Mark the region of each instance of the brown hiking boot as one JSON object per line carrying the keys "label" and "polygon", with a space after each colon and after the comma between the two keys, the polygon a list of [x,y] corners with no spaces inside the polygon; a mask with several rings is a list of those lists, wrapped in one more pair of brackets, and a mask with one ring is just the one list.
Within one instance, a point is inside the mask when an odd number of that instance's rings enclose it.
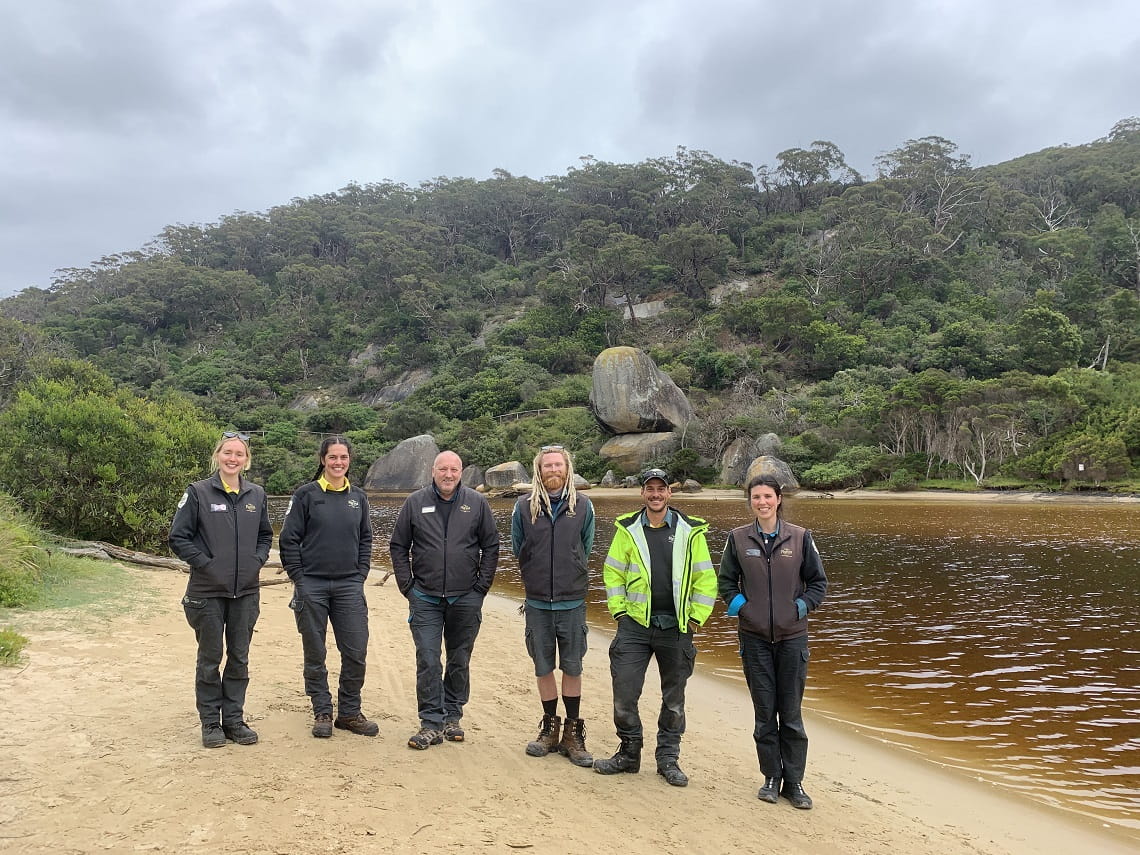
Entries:
{"label": "brown hiking boot", "polygon": [[312,736],[318,738],[331,738],[333,729],[332,715],[329,713],[317,713],[314,717],[314,722],[312,728]]}
{"label": "brown hiking boot", "polygon": [[535,757],[545,756],[549,753],[558,749],[561,729],[561,718],[556,715],[544,715],[540,723],[540,731],[537,738],[526,745],[526,754]]}
{"label": "brown hiking boot", "polygon": [[582,767],[591,767],[593,763],[593,758],[586,748],[585,743],[585,732],[584,719],[566,719],[561,740],[557,746],[559,753],[566,757],[575,765]]}
{"label": "brown hiking boot", "polygon": [[355,734],[365,736],[374,737],[378,735],[379,729],[377,724],[369,720],[362,713],[358,713],[350,716],[338,716],[334,722],[334,726],[339,729],[347,730]]}

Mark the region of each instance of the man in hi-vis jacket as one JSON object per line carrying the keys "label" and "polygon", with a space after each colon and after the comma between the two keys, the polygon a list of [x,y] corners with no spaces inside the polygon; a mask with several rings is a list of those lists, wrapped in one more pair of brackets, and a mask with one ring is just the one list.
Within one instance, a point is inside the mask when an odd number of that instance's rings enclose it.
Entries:
{"label": "man in hi-vis jacket", "polygon": [[655,656],[660,674],[662,696],[655,755],[658,773],[672,786],[685,787],[689,780],[678,764],[681,738],[685,730],[685,687],[695,665],[694,631],[710,617],[717,595],[717,579],[706,542],[707,522],[670,507],[671,490],[667,473],[660,469],[649,469],[641,475],[643,508],[615,519],[615,533],[603,567],[608,609],[619,625],[609,650],[614,702],[614,720],[621,747],[611,758],[596,760],[593,767],[599,774],[634,773],[640,770],[643,730],[638,705],[650,659]]}

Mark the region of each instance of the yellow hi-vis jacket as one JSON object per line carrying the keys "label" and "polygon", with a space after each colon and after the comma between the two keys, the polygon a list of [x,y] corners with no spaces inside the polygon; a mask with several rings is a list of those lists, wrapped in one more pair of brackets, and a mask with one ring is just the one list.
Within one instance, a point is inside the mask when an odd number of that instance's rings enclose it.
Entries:
{"label": "yellow hi-vis jacket", "polygon": [[[617,517],[615,521],[615,533],[604,564],[603,574],[609,611],[615,620],[627,614],[643,626],[648,626],[652,612],[652,587],[649,551],[644,533],[645,521],[643,509]],[[688,516],[671,507],[673,517],[674,535],[672,561],[672,585],[675,615],[681,632],[688,632],[690,620],[702,626],[711,614],[717,596],[718,582],[705,537],[709,525],[704,519]]]}

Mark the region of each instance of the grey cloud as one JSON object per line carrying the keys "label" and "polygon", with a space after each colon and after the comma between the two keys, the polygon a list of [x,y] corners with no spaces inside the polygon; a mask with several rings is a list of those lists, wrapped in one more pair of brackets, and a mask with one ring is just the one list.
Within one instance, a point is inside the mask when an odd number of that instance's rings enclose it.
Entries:
{"label": "grey cloud", "polygon": [[46,287],[55,267],[81,266],[106,254],[137,248],[169,223],[214,221],[235,210],[258,210],[346,185],[391,179],[414,185],[438,176],[487,177],[495,167],[537,178],[562,173],[583,155],[625,163],[671,154],[680,144],[729,159],[772,164],[780,151],[824,138],[838,144],[854,168],[869,174],[876,155],[927,133],[946,136],[980,166],[1063,142],[1080,143],[1102,135],[1119,119],[1139,112],[1138,14],[1129,0],[1091,0],[1076,11],[1068,0],[889,0],[792,4],[776,0],[650,0],[537,3],[521,0],[326,0],[219,0],[175,3],[0,0],[0,56],[0,296],[28,284]]}

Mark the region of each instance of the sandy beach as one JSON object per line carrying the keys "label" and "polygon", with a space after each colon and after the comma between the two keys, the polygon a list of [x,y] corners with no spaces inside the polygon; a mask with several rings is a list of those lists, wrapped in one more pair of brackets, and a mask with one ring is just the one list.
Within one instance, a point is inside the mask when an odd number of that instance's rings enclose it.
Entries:
{"label": "sandy beach", "polygon": [[[652,759],[639,775],[603,777],[558,757],[530,758],[522,750],[535,733],[540,711],[515,602],[491,594],[473,661],[473,695],[464,721],[468,741],[416,752],[405,746],[416,726],[412,644],[406,628],[406,603],[393,584],[368,583],[371,635],[364,709],[382,728],[375,740],[338,731],[330,741],[311,738],[309,703],[302,690],[300,643],[288,608],[289,585],[266,585],[252,653],[247,719],[262,737],[257,746],[202,749],[193,701],[194,640],[178,605],[186,580],[178,572],[130,568],[128,588],[116,600],[76,609],[10,614],[5,620],[31,638],[25,664],[0,670],[0,850],[15,853],[161,852],[296,853],[475,851],[774,851],[793,853],[1036,853],[1050,851],[1136,852],[1138,837],[1034,804],[916,756],[875,742],[852,728],[811,716],[808,788],[816,803],[809,813],[758,802],[759,773],[751,740],[751,706],[745,690],[698,673],[689,687],[688,726],[680,761],[692,780],[686,789],[671,788],[653,772]],[[611,720],[606,627],[593,627],[586,665],[583,707],[588,745],[596,756],[608,756],[616,746]],[[647,725],[655,721],[659,695],[651,672],[641,706]],[[263,581],[282,579],[268,566]]]}

